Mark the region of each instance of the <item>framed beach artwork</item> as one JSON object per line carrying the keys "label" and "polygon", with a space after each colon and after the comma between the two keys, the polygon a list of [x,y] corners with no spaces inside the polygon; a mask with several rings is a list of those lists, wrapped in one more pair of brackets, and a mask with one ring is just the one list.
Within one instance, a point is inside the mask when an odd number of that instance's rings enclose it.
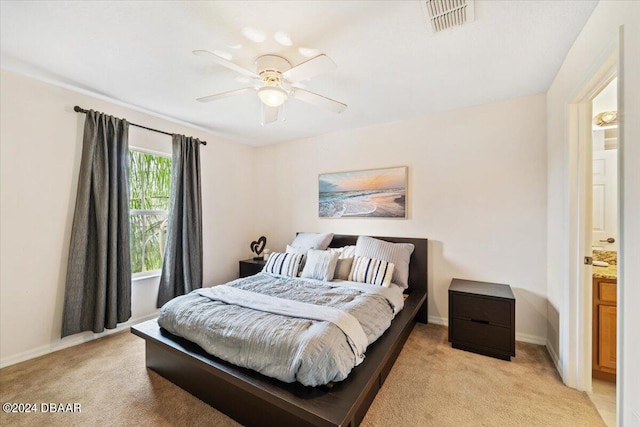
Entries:
{"label": "framed beach artwork", "polygon": [[323,174],[319,174],[319,218],[350,218],[359,217],[382,218],[407,218],[407,202],[406,198],[407,186],[407,166]]}

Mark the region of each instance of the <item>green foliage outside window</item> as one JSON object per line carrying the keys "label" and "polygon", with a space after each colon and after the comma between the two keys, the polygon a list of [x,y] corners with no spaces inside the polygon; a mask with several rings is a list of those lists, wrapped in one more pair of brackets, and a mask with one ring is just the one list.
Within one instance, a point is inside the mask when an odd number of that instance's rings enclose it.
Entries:
{"label": "green foliage outside window", "polygon": [[166,238],[171,179],[171,162],[170,158],[134,150],[130,150],[130,160],[129,167],[130,179],[131,261],[133,274],[142,272],[160,270],[162,267]]}

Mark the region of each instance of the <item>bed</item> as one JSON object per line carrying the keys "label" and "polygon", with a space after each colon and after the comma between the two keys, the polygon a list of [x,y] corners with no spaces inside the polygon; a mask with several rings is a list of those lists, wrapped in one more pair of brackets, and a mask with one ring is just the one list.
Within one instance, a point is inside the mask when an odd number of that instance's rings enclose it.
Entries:
{"label": "bed", "polygon": [[[156,319],[132,327],[132,332],[146,340],[146,366],[232,418],[245,425],[346,426],[355,426],[359,425],[378,391],[382,385],[416,321],[427,323],[427,239],[383,237],[377,238],[395,243],[411,243],[416,247],[410,259],[408,287],[404,307],[381,337],[368,347],[365,360],[351,371],[345,380],[326,386],[308,387],[298,383],[286,383],[260,374],[252,370],[239,367],[210,355],[195,343],[171,334],[159,326]],[[355,244],[357,236],[335,235],[329,247],[340,247]]]}

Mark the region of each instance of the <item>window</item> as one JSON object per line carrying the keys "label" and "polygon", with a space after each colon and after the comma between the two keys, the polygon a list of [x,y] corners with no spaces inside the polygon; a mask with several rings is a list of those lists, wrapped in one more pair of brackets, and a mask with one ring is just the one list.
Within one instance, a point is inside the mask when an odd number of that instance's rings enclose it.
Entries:
{"label": "window", "polygon": [[130,220],[131,224],[130,237],[132,274],[139,277],[142,273],[159,272],[162,267],[166,238],[171,178],[171,157],[130,149]]}

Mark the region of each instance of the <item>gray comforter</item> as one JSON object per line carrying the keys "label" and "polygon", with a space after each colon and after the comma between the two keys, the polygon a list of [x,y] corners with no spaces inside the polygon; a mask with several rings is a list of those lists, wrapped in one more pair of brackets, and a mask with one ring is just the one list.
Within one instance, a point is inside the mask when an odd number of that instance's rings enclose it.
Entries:
{"label": "gray comforter", "polygon": [[[198,344],[208,353],[239,366],[255,370],[265,375],[287,382],[297,381],[309,387],[343,380],[360,360],[344,331],[332,322],[282,315],[213,300],[211,296],[200,295],[197,291],[174,299],[165,304],[160,311],[158,323],[168,331]],[[369,344],[376,340],[389,326],[393,317],[403,306],[402,289],[395,287],[385,288],[348,282],[330,283],[312,280],[288,278],[260,273],[253,276],[227,283],[228,286],[278,298],[331,307],[345,311],[359,322]]]}

